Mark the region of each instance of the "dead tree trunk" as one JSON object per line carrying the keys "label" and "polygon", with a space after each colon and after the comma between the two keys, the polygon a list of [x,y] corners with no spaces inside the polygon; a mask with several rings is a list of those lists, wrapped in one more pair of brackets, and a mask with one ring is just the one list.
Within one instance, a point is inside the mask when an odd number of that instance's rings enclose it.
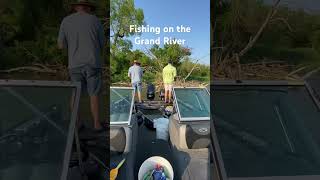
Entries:
{"label": "dead tree trunk", "polygon": [[241,73],[242,75],[241,68],[240,58],[246,54],[254,45],[260,37],[265,29],[272,19],[276,13],[280,4],[280,1],[282,0],[276,0],[274,4],[268,14],[265,20],[253,38],[250,38],[250,39],[247,45],[238,53],[233,54],[233,57],[234,59],[238,65],[238,71],[237,75],[238,75],[237,79],[241,79]]}
{"label": "dead tree trunk", "polygon": [[265,20],[261,26],[258,31],[255,35],[249,42],[244,49],[241,50],[239,54],[239,57],[241,57],[247,53],[254,45],[261,35],[266,27],[269,23],[270,21],[276,13],[279,6],[281,0],[277,0],[270,11],[269,12]]}

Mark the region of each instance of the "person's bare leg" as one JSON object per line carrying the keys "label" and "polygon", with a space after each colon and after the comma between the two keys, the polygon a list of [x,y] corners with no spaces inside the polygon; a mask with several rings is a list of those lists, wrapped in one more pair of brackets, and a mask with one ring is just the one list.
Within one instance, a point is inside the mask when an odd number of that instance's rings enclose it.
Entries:
{"label": "person's bare leg", "polygon": [[166,104],[167,101],[167,91],[165,89],[164,94],[164,100]]}
{"label": "person's bare leg", "polygon": [[139,103],[142,103],[141,92],[139,91],[137,92],[138,94]]}
{"label": "person's bare leg", "polygon": [[169,85],[168,90],[169,95],[168,93],[169,103],[171,103],[172,97],[172,92],[173,86],[171,85]]}
{"label": "person's bare leg", "polygon": [[135,102],[140,102],[139,97],[138,91],[137,93],[136,91],[135,95],[134,99],[135,97]]}
{"label": "person's bare leg", "polygon": [[94,123],[94,128],[97,129],[101,129],[102,127],[99,120],[99,97],[97,96],[90,96],[91,112],[93,117]]}
{"label": "person's bare leg", "polygon": [[169,103],[171,103],[172,93],[172,91],[170,90],[168,91],[169,95],[168,93]]}

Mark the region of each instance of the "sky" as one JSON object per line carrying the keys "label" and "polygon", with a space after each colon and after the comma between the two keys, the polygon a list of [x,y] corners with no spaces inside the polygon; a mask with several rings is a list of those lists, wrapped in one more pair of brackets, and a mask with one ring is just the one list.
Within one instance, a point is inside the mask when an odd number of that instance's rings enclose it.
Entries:
{"label": "sky", "polygon": [[[192,53],[191,58],[199,60],[199,63],[206,64],[210,64],[210,0],[203,0],[199,1],[189,0],[135,0],[135,4],[136,8],[140,8],[144,10],[145,21],[147,25],[152,26],[157,26],[162,28],[166,26],[172,26],[174,27],[182,25],[191,27],[191,33],[180,33],[176,32],[172,33],[163,33],[163,32],[158,35],[153,33],[142,33],[140,37],[143,38],[153,39],[159,37],[162,41],[164,36],[179,39],[185,39],[185,46],[191,48]],[[133,49],[139,49],[144,50],[146,46],[148,49],[152,45],[137,45],[134,43],[134,39],[136,36],[130,38],[133,42]]]}

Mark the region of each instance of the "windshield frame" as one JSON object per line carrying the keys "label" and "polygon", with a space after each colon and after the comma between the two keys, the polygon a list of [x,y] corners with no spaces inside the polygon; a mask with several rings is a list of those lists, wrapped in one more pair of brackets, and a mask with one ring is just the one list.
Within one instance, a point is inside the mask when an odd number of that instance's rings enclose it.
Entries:
{"label": "windshield frame", "polygon": [[[209,116],[207,117],[182,117],[180,112],[179,105],[176,94],[175,89],[198,89],[205,90],[205,92],[207,92],[210,98],[210,93],[207,88],[203,87],[173,87],[173,91],[172,91],[174,99],[174,106],[177,111],[178,115],[180,121],[184,121],[188,122],[191,121],[210,121],[211,117],[210,116],[211,112],[210,112],[209,111]],[[211,111],[211,105],[209,103],[209,110]]]}
{"label": "windshield frame", "polygon": [[75,94],[74,99],[73,108],[71,112],[71,115],[67,137],[66,145],[65,149],[61,175],[60,180],[67,180],[67,177],[69,168],[69,164],[72,148],[72,146],[76,129],[76,122],[78,114],[78,111],[81,93],[81,86],[80,82],[62,81],[50,81],[28,80],[0,80],[0,87],[65,87],[74,88]]}
{"label": "windshield frame", "polygon": [[[131,120],[134,107],[135,95],[135,89],[132,87],[117,87],[111,86],[110,89],[110,93],[111,95],[111,90],[114,89],[125,89],[132,90],[132,98],[130,108],[129,114],[128,121],[123,121],[111,122],[110,120],[110,124],[111,126],[128,125],[128,127],[131,123]],[[111,116],[111,111],[110,113],[110,117],[108,118],[112,119],[110,118]],[[111,100],[111,97],[110,98]],[[111,104],[110,105],[111,107]]]}
{"label": "windshield frame", "polygon": [[[255,177],[228,177],[225,167],[219,142],[213,121],[212,120],[210,124],[211,130],[211,138],[212,146],[211,144],[212,150],[214,163],[216,167],[215,169],[220,180],[302,180],[300,179],[307,180],[316,180],[320,179],[320,175],[308,175],[286,176],[277,176]],[[315,104],[315,105],[320,111],[320,103],[316,96],[314,91],[308,83],[307,81],[261,81],[251,80],[239,81],[225,80],[227,81],[221,80],[213,81],[210,86],[210,90],[214,93],[215,89],[228,89],[233,87],[240,88],[242,87],[257,86],[262,88],[265,87],[271,88],[273,85],[274,87],[281,86],[298,86],[305,87],[312,100]],[[211,113],[213,107],[215,106],[211,105]],[[214,169],[211,170],[214,171]]]}

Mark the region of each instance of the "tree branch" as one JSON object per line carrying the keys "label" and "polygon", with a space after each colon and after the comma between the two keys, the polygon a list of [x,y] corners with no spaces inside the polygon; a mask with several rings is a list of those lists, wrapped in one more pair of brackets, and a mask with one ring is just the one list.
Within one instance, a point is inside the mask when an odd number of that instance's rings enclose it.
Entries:
{"label": "tree branch", "polygon": [[271,21],[271,22],[278,21],[280,21],[284,23],[288,28],[290,32],[293,32],[293,29],[290,25],[286,19],[282,18],[276,18]]}
{"label": "tree branch", "polygon": [[191,75],[195,68],[197,67],[198,63],[199,60],[197,60],[194,65],[193,67],[186,77],[184,78],[184,82],[185,82],[187,78]]}
{"label": "tree branch", "polygon": [[52,70],[47,68],[47,69],[38,68],[38,67],[29,66],[25,66],[23,67],[19,67],[6,70],[0,70],[0,73],[10,73],[24,71],[30,71],[42,73],[52,73],[54,74],[58,72],[56,70]]}
{"label": "tree branch", "polygon": [[253,38],[249,42],[244,49],[240,51],[239,56],[240,57],[241,57],[247,53],[253,46],[259,38],[268,24],[272,18],[276,13],[279,6],[281,0],[276,0],[275,4],[273,6],[269,12],[265,20],[261,26],[258,31]]}

